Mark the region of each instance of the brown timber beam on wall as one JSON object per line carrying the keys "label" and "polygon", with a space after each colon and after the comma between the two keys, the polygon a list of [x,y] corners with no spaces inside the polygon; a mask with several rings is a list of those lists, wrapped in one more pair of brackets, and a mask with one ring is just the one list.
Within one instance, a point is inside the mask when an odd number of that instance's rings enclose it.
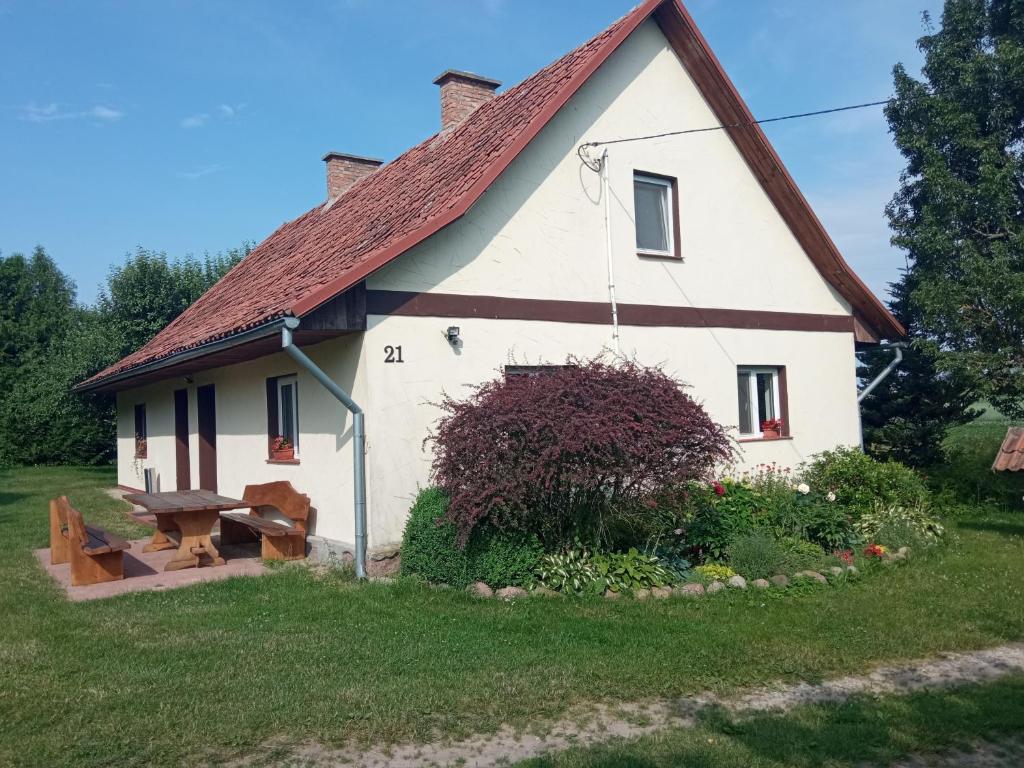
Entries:
{"label": "brown timber beam on wall", "polygon": [[[367,314],[453,318],[506,319],[577,323],[602,325],[610,323],[611,314],[610,305],[602,302],[567,301],[433,293],[369,290],[366,295]],[[709,327],[772,330],[852,333],[854,329],[853,316],[804,313],[631,304],[618,303],[619,324],[630,326],[657,327]]]}

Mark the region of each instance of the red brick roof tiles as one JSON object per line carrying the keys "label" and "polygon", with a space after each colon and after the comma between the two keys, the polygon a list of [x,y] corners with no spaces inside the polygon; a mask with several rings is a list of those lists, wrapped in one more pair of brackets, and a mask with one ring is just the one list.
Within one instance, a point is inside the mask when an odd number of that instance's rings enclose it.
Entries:
{"label": "red brick roof tiles", "polygon": [[1024,427],[1010,427],[992,465],[992,471],[1019,471],[1024,470]]}
{"label": "red brick roof tiles", "polygon": [[592,39],[484,105],[452,131],[429,138],[359,182],[331,204],[320,205],[278,229],[187,310],[141,348],[88,380],[90,384],[127,370],[248,329],[287,314],[301,314],[316,308],[299,304],[331,284],[334,295],[344,289],[345,278],[351,275],[350,286],[366,276],[358,267],[452,211],[522,135],[536,116],[552,103],[573,77],[609,55],[608,44],[628,23],[631,31],[658,3],[650,0]]}

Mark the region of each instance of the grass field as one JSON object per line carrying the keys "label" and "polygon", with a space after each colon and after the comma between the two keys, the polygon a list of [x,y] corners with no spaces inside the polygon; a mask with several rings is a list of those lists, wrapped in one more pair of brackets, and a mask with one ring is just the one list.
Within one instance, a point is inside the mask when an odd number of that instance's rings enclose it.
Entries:
{"label": "grass field", "polygon": [[951,691],[931,692],[881,699],[859,698],[842,704],[802,707],[786,715],[768,714],[738,719],[717,710],[704,715],[698,728],[673,730],[649,737],[586,749],[573,749],[555,756],[518,763],[516,768],[677,768],[684,765],[705,768],[851,768],[885,765],[912,756],[918,757],[957,750],[973,751],[980,743],[998,745],[1016,739],[1012,755],[999,762],[987,762],[978,766],[1016,766],[1024,756],[1021,725],[1024,721],[1024,677],[1016,676],[1001,681]]}
{"label": "grass field", "polygon": [[137,594],[86,604],[68,604],[32,557],[30,549],[47,546],[47,497],[63,491],[95,523],[132,536],[142,534],[101,490],[115,481],[108,470],[33,468],[0,471],[0,676],[0,765],[76,766],[193,764],[242,757],[270,740],[281,746],[311,740],[333,745],[456,736],[563,713],[572,704],[680,695],[707,689],[724,690],[778,680],[810,679],[859,670],[882,660],[924,657],[941,650],[983,647],[1024,638],[1024,518],[1010,511],[980,511],[953,524],[956,540],[942,552],[849,585],[778,598],[759,593],[730,594],[700,601],[618,602],[532,599],[503,604],[408,583],[355,585],[345,574],[317,574],[297,565],[258,579],[234,579],[169,592]]}
{"label": "grass field", "polygon": [[1006,510],[1024,511],[1024,472],[1012,473],[1007,472],[993,473],[990,469],[1008,426],[1021,424],[1009,420],[996,412],[989,410],[979,419],[974,422],[951,429],[944,443],[951,459],[945,464],[929,470],[928,474],[933,484],[940,488],[944,488],[966,503],[993,503]]}

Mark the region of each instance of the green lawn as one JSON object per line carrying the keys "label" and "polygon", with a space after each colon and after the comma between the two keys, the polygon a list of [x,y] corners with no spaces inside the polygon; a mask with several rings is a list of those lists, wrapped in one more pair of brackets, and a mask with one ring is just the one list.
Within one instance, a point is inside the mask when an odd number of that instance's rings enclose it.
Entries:
{"label": "green lawn", "polygon": [[[706,768],[858,768],[886,765],[911,755],[927,755],[971,748],[979,742],[1003,743],[1020,738],[1024,716],[1024,676],[1013,676],[997,682],[949,691],[919,693],[876,700],[861,697],[841,704],[801,707],[788,714],[764,714],[752,717],[735,718],[717,710],[703,714],[698,728],[673,730],[634,740],[617,742],[586,749],[576,748],[551,757],[517,763],[518,768],[680,768],[687,766]],[[1018,765],[1024,749],[1019,743],[1009,761],[984,765]]]}
{"label": "green lawn", "polygon": [[284,567],[266,578],[229,580],[169,592],[138,594],[87,604],[67,604],[29,552],[47,544],[47,497],[66,492],[89,520],[130,535],[132,526],[100,490],[115,481],[107,470],[35,468],[0,472],[0,765],[173,765],[226,760],[244,755],[268,740],[285,745],[313,739],[333,746],[351,740],[374,742],[456,736],[561,713],[572,704],[688,694],[705,689],[724,690],[777,680],[813,679],[862,669],[878,661],[922,657],[942,650],[976,648],[1024,638],[1024,516],[1006,511],[979,512],[953,525],[957,539],[947,550],[852,584],[783,597],[751,592],[699,600],[584,602],[538,598],[503,604],[407,583],[356,585],[345,576],[317,576],[300,566]]}

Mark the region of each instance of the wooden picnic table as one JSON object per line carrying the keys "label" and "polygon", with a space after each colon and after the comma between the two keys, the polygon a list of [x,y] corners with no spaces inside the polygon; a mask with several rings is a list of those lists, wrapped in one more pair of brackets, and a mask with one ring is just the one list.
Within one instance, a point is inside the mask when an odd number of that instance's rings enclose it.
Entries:
{"label": "wooden picnic table", "polygon": [[[177,548],[178,552],[165,567],[166,572],[207,564],[214,566],[224,565],[225,561],[214,546],[211,539],[212,529],[219,519],[220,512],[249,507],[249,503],[243,500],[222,496],[207,490],[125,494],[124,498],[132,503],[143,507],[157,518],[158,525],[152,540],[142,550],[148,552]],[[176,543],[168,537],[167,533],[176,530],[180,533],[180,542]]]}

